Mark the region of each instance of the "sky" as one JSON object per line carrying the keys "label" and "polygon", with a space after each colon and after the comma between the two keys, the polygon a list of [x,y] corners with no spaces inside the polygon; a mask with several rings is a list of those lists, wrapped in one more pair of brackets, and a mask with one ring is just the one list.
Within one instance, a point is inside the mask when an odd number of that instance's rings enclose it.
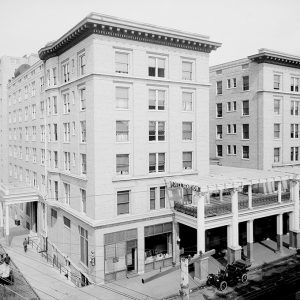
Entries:
{"label": "sky", "polygon": [[23,56],[24,54],[35,53],[48,42],[59,38],[91,12],[96,12],[133,20],[210,36],[210,40],[222,43],[221,48],[212,52],[209,65],[213,65],[245,57],[257,53],[258,48],[267,48],[300,56],[300,19],[299,15],[300,7],[300,0],[147,0],[14,0],[0,0],[0,55]]}

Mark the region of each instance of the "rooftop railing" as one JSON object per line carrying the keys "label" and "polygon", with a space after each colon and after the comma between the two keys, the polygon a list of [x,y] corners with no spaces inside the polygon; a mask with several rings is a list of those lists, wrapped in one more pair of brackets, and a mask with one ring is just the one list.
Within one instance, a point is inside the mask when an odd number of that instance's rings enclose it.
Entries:
{"label": "rooftop railing", "polygon": [[[205,217],[210,217],[222,215],[231,213],[231,202],[220,202],[217,204],[209,204],[205,206]],[[278,203],[278,194],[265,195],[255,196],[255,193],[252,198],[252,206],[255,207],[265,206],[273,204]],[[175,201],[174,205],[174,209],[179,212],[186,214],[193,217],[197,218],[197,207],[194,205],[180,203],[182,202]],[[239,210],[248,209],[249,207],[248,199],[239,200]],[[291,201],[290,196],[290,192],[284,192],[281,196],[281,202]]]}

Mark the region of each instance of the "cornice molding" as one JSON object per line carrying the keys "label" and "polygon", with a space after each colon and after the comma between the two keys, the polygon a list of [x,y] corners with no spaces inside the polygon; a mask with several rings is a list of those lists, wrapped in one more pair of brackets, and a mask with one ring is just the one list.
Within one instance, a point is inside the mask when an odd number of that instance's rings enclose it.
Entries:
{"label": "cornice molding", "polygon": [[[61,38],[56,41],[51,43],[40,49],[38,53],[41,60],[46,60],[50,58],[61,54],[77,44],[84,39],[93,34],[95,34],[136,41],[178,48],[202,52],[209,53],[222,45],[219,43],[213,42],[203,38],[202,39],[196,36],[187,34],[183,35],[176,31],[169,33],[167,29],[156,33],[149,28],[142,26],[138,29],[131,29],[124,21],[124,24],[119,23],[115,25],[106,25],[107,22],[101,19],[94,20],[91,18],[86,18]],[[136,28],[138,28],[138,23],[136,23]]]}

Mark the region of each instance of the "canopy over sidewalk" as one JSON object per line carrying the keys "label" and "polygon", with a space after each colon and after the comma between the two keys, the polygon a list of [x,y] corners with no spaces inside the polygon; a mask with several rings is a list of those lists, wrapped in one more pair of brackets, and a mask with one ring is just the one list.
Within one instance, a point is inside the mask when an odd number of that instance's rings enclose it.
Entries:
{"label": "canopy over sidewalk", "polygon": [[193,177],[193,179],[189,180],[185,178],[184,179],[179,177],[166,179],[166,182],[169,183],[170,187],[179,187],[190,188],[197,192],[213,192],[222,189],[237,188],[249,185],[279,181],[283,181],[293,179],[300,179],[300,167],[296,168],[281,168],[269,170],[245,169],[246,168],[227,167],[214,165],[210,165],[210,174],[206,176]]}

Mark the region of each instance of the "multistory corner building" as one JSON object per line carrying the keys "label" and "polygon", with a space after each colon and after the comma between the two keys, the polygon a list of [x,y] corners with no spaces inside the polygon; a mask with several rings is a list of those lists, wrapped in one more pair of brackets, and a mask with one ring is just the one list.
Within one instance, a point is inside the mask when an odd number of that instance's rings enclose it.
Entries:
{"label": "multistory corner building", "polygon": [[260,49],[257,54],[251,55],[244,59],[229,62],[211,67],[210,72],[211,87],[210,94],[210,158],[219,160],[220,165],[262,169],[266,170],[272,168],[299,164],[299,143],[300,88],[300,57],[266,49]]}
{"label": "multistory corner building", "polygon": [[171,265],[175,260],[174,250],[177,242],[174,236],[173,214],[166,193],[165,178],[185,178],[190,180],[209,173],[209,133],[207,129],[209,114],[209,53],[220,46],[206,36],[124,20],[104,15],[92,13],[56,41],[49,43],[39,51],[40,61],[12,80],[8,86],[8,133],[9,137],[8,182],[0,195],[5,213],[5,232],[9,234],[8,218],[9,206],[13,206],[13,217],[20,220],[23,225],[41,237],[41,245],[53,258],[53,265],[63,256],[63,263],[72,273],[96,282],[118,279],[136,273],[143,273],[153,269]]}
{"label": "multistory corner building", "polygon": [[24,66],[20,69],[27,68],[31,65],[38,60],[38,56],[34,54],[26,55],[22,57],[14,57],[5,55],[0,58],[0,171],[0,184],[7,184],[8,174],[8,170],[7,163],[8,159],[7,136],[7,120],[6,116],[7,108],[7,85],[10,79],[16,74],[18,74],[14,72],[19,72],[18,69],[22,64]]}

